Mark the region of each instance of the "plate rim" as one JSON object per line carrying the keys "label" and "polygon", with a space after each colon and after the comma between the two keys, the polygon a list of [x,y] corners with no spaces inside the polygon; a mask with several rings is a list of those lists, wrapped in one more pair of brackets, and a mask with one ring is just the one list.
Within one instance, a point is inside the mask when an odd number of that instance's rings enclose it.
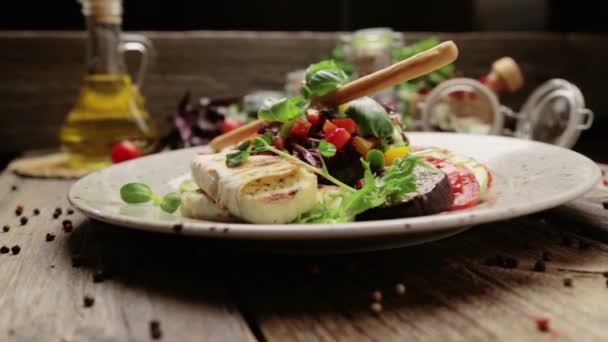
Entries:
{"label": "plate rim", "polygon": [[[433,215],[383,220],[328,224],[268,224],[226,223],[191,219],[183,217],[177,221],[164,221],[132,217],[124,215],[104,212],[90,205],[84,200],[75,195],[75,189],[89,178],[108,171],[115,167],[122,167],[128,163],[138,163],[142,158],[128,161],[88,175],[80,179],[71,186],[68,195],[69,203],[89,217],[107,223],[147,231],[154,231],[164,233],[175,233],[173,227],[177,224],[181,225],[180,233],[185,235],[252,240],[264,239],[293,240],[306,240],[362,238],[383,235],[400,235],[410,233],[432,233],[523,216],[555,207],[575,199],[592,189],[601,178],[601,172],[599,166],[586,156],[572,150],[541,142],[525,140],[529,143],[543,145],[573,153],[593,169],[593,177],[582,179],[579,186],[568,189],[550,199],[515,208],[479,208],[473,211],[466,210]],[[464,134],[429,132],[408,132],[409,137],[420,135],[453,135],[466,136]],[[469,136],[522,141],[520,139],[501,136],[465,134]],[[157,154],[144,157],[145,158],[161,158],[163,154]],[[187,149],[203,149],[204,145]],[[166,153],[183,152],[183,149]]]}

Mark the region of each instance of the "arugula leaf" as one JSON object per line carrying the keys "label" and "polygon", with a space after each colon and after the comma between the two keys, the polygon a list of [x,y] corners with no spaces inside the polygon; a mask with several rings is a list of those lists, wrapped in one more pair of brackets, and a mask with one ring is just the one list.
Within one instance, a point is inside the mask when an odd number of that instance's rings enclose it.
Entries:
{"label": "arugula leaf", "polygon": [[324,95],[338,88],[348,82],[349,78],[345,72],[332,60],[325,60],[318,63],[310,65],[306,70],[305,77],[306,84],[302,89],[302,93],[304,97],[309,99],[313,97]]}
{"label": "arugula leaf", "polygon": [[273,122],[282,122],[284,123],[292,120],[304,114],[306,105],[307,105],[305,99],[301,96],[291,98],[273,99],[267,99],[258,111],[258,118],[262,120]]}
{"label": "arugula leaf", "polygon": [[372,135],[379,138],[389,137],[392,134],[394,129],[392,121],[384,107],[370,97],[363,97],[347,103],[345,114],[357,123],[359,135],[364,137]]}
{"label": "arugula leaf", "polygon": [[319,146],[319,153],[323,156],[328,158],[332,157],[336,154],[337,150],[335,146],[324,139],[320,141]]}

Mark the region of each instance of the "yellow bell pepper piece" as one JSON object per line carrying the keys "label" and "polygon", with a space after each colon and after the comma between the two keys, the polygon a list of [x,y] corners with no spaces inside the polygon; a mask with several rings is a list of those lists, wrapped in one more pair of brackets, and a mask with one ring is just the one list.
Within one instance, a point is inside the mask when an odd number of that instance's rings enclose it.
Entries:
{"label": "yellow bell pepper piece", "polygon": [[388,165],[392,165],[396,160],[405,158],[408,154],[410,150],[410,146],[402,146],[404,147],[399,147],[391,148],[386,151],[384,155],[385,157],[385,164]]}

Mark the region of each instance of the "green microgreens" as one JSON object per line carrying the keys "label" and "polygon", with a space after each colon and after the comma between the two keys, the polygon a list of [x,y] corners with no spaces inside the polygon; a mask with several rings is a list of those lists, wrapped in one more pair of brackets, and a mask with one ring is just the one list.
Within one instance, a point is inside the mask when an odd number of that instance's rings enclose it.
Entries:
{"label": "green microgreens", "polygon": [[133,204],[137,204],[146,203],[151,201],[156,205],[160,206],[161,209],[166,212],[171,213],[175,212],[181,204],[181,196],[179,193],[173,192],[167,194],[162,197],[156,195],[148,185],[141,183],[129,183],[122,186],[120,190],[121,199],[126,203]]}

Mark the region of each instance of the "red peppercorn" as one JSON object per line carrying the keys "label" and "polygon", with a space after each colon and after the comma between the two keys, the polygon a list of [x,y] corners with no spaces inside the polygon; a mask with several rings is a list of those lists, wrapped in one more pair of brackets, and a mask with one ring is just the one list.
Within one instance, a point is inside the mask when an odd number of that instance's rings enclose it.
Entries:
{"label": "red peppercorn", "polygon": [[537,328],[540,331],[545,332],[549,331],[549,321],[547,318],[541,317],[539,317],[535,320]]}

